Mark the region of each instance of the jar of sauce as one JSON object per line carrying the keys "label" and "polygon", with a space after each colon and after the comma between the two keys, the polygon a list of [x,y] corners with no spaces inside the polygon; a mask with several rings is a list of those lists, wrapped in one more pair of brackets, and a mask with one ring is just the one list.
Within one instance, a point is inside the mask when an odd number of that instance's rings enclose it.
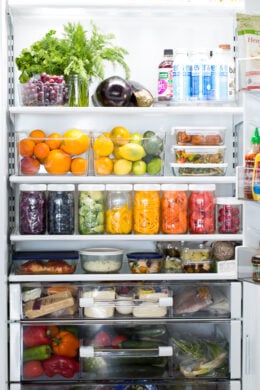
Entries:
{"label": "jar of sauce", "polygon": [[253,267],[253,273],[252,278],[253,276],[253,281],[258,282],[260,282],[260,254],[256,254],[258,255],[253,256],[251,260]]}

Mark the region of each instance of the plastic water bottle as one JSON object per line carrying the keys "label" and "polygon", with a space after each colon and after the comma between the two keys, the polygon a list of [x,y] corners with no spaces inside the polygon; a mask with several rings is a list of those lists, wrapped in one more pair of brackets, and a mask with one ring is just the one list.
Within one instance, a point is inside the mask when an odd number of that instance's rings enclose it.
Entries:
{"label": "plastic water bottle", "polygon": [[173,67],[173,101],[188,101],[190,98],[190,94],[191,72],[191,66],[187,51],[185,48],[176,49],[174,58]]}
{"label": "plastic water bottle", "polygon": [[212,70],[212,100],[221,101],[227,101],[228,99],[228,65],[223,56],[223,50],[219,48],[213,50],[211,70]]}
{"label": "plastic water bottle", "polygon": [[171,49],[165,49],[164,52],[164,57],[163,61],[159,64],[158,79],[158,100],[161,101],[168,101],[172,100],[173,96],[173,86],[172,81],[173,83],[173,50]]}
{"label": "plastic water bottle", "polygon": [[211,65],[210,61],[209,52],[207,49],[200,49],[191,52],[191,58],[190,56],[191,64],[191,100],[211,100]]}

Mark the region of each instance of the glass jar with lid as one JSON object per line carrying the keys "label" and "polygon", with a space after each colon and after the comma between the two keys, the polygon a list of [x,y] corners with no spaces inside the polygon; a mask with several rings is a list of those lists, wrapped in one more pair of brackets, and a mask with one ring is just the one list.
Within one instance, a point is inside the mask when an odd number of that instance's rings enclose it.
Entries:
{"label": "glass jar with lid", "polygon": [[161,217],[162,233],[169,234],[183,234],[187,233],[188,227],[188,185],[184,184],[161,184]]}
{"label": "glass jar with lid", "polygon": [[251,261],[253,266],[253,273],[252,278],[253,276],[253,281],[258,282],[260,282],[260,254],[256,254],[256,255],[252,257]]}
{"label": "glass jar with lid", "polygon": [[189,232],[193,234],[215,234],[215,192],[216,188],[215,184],[191,184],[189,187],[190,193],[188,205],[189,209]]}
{"label": "glass jar with lid", "polygon": [[74,234],[74,208],[75,185],[71,184],[49,184],[47,188],[48,192],[48,234],[63,234],[65,235]]}
{"label": "glass jar with lid", "polygon": [[133,188],[131,184],[123,184],[119,185],[111,184],[106,184],[106,232],[109,234],[128,234],[132,233],[132,220],[133,216],[132,201],[132,190]]}
{"label": "glass jar with lid", "polygon": [[103,234],[105,230],[105,184],[79,184],[78,187],[78,228],[79,234]]}
{"label": "glass jar with lid", "polygon": [[160,230],[160,184],[134,184],[134,219],[134,234],[158,234]]}
{"label": "glass jar with lid", "polygon": [[19,228],[20,234],[45,234],[46,230],[46,184],[20,184],[19,209]]}
{"label": "glass jar with lid", "polygon": [[235,198],[230,197],[216,198],[216,208],[217,214],[216,212],[217,227],[218,233],[223,234],[236,234],[241,233],[242,225],[242,201]]}

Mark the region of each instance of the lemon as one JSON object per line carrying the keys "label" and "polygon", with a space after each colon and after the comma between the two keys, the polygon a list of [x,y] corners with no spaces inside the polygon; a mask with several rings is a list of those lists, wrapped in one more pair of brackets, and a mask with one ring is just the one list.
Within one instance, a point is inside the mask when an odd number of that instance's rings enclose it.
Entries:
{"label": "lemon", "polygon": [[103,135],[100,135],[94,140],[93,145],[93,149],[95,153],[99,156],[108,156],[112,153],[114,149],[114,145],[111,139],[107,137],[102,134]]}
{"label": "lemon", "polygon": [[141,160],[145,155],[145,151],[143,147],[143,146],[140,145],[135,143],[128,143],[124,145],[120,147],[119,147],[118,151],[121,157],[128,160],[133,161]]}
{"label": "lemon", "polygon": [[114,174],[119,175],[126,175],[130,173],[132,168],[132,162],[125,159],[118,159],[120,160],[115,160],[114,165],[114,169],[113,167]]}
{"label": "lemon", "polygon": [[140,145],[142,144],[143,137],[142,134],[138,133],[135,133],[131,134],[129,142],[132,143],[136,143]]}

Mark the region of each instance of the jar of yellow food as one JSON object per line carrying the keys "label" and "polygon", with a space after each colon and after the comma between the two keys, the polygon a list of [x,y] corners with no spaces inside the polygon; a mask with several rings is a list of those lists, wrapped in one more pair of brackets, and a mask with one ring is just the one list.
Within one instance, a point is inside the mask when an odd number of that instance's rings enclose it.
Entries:
{"label": "jar of yellow food", "polygon": [[160,229],[160,184],[151,184],[147,185],[141,184],[134,184],[134,195],[133,208],[134,212],[133,217],[133,228],[135,234],[155,234],[159,233]]}
{"label": "jar of yellow food", "polygon": [[112,185],[108,184],[106,187],[106,194],[107,192],[106,201],[106,233],[111,234],[128,234],[132,233],[132,222],[133,218],[132,201],[132,184]]}

